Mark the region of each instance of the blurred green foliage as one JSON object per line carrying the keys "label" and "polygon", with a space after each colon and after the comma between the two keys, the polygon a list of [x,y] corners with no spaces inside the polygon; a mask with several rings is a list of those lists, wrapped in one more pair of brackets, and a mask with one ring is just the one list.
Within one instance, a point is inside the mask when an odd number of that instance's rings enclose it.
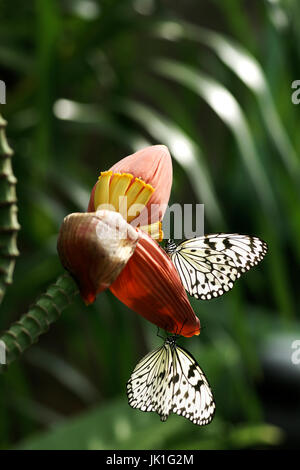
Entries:
{"label": "blurred green foliage", "polygon": [[125,385],[137,361],[161,342],[156,336],[156,328],[129,310],[109,293],[102,293],[94,305],[87,308],[79,298],[41,340],[0,377],[0,448],[175,449],[212,449],[281,446],[292,447],[299,443],[300,367],[291,364],[291,340],[300,338],[299,305],[300,162],[299,108],[291,102],[293,80],[300,79],[299,57],[300,6],[298,0],[186,0],[175,4],[170,0],[50,0],[22,2],[0,2],[0,78],[7,84],[7,104],[1,106],[1,112],[9,124],[7,131],[10,144],[15,152],[13,163],[18,182],[19,220],[22,227],[17,241],[21,256],[17,261],[13,285],[7,290],[0,316],[0,329],[6,329],[62,271],[56,252],[56,237],[63,218],[67,213],[86,210],[90,191],[100,172],[131,152],[154,142],[168,145],[174,160],[174,181],[171,202],[201,202],[205,203],[206,233],[226,231],[257,235],[268,242],[269,254],[261,265],[239,280],[234,289],[223,297],[206,303],[191,300],[203,327],[200,337],[181,341],[199,361],[211,383],[217,404],[216,418],[209,427],[199,428],[175,415],[162,424],[158,416],[133,410],[127,404]]}

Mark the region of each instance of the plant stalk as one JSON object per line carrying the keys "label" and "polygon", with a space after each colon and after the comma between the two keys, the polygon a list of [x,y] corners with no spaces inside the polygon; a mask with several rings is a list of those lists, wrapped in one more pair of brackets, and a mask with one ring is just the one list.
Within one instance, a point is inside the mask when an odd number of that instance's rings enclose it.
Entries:
{"label": "plant stalk", "polygon": [[13,154],[12,150],[9,146],[6,138],[5,129],[7,124],[0,114],[0,304],[5,294],[6,288],[12,281],[16,258],[19,254],[17,247],[17,233],[20,228],[17,218],[16,179],[13,173],[11,162],[11,158]]}
{"label": "plant stalk", "polygon": [[72,303],[74,298],[79,292],[76,284],[69,274],[66,273],[57,279],[56,283],[50,286],[45,293],[41,295],[37,302],[25,314],[6,331],[0,337],[0,345],[4,345],[6,356],[5,366],[1,366],[4,368],[20,356],[27,349],[38,340],[41,335],[47,332],[51,324],[58,320],[63,310],[67,308]]}

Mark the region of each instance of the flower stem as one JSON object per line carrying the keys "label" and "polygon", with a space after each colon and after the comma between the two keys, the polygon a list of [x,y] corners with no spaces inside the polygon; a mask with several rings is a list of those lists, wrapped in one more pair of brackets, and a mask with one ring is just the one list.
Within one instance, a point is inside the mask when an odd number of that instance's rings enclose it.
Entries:
{"label": "flower stem", "polygon": [[39,336],[47,331],[50,325],[60,317],[62,311],[72,303],[73,299],[78,293],[78,287],[71,277],[66,273],[58,278],[55,284],[51,285],[44,294],[42,294],[36,303],[31,307],[29,311],[22,316],[20,320],[16,322],[6,331],[0,337],[0,342],[5,345],[6,357],[6,365],[8,365],[21,355],[25,350],[38,340]]}
{"label": "flower stem", "polygon": [[15,264],[15,260],[19,253],[17,247],[16,241],[17,237],[17,233],[20,228],[17,220],[16,189],[15,191],[16,181],[12,170],[11,159],[13,152],[9,146],[6,138],[5,129],[7,123],[0,114],[0,303],[1,303],[5,293],[7,285],[11,284]]}

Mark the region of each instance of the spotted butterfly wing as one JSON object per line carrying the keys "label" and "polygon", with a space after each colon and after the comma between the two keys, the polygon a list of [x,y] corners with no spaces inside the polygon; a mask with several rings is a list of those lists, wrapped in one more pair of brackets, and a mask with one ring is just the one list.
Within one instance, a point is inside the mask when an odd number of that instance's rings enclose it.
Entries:
{"label": "spotted butterfly wing", "polygon": [[207,300],[220,296],[231,289],[235,281],[245,272],[260,262],[267,252],[267,244],[258,238],[245,235],[233,234],[224,234],[220,233],[203,236],[184,241],[177,246],[171,239],[167,243],[165,249],[171,258],[180,276],[182,282],[188,293],[198,299]]}
{"label": "spotted butterfly wing", "polygon": [[137,408],[143,411],[151,411],[156,412],[160,415],[161,421],[165,421],[171,412],[184,416],[195,424],[200,425],[205,425],[210,423],[213,417],[215,409],[215,404],[209,384],[203,372],[197,362],[187,351],[176,344],[176,336],[166,337],[164,345],[145,356],[136,366],[127,384],[127,392],[129,405],[134,408]]}

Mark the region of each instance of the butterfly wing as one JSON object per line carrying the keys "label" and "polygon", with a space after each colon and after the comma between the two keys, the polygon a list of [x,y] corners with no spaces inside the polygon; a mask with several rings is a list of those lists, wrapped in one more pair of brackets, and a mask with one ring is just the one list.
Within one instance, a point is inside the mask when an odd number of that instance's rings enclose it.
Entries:
{"label": "butterfly wing", "polygon": [[166,342],[164,346],[150,353],[139,362],[133,372],[127,384],[127,392],[129,405],[144,411],[154,411],[158,413],[162,421],[166,421],[171,412],[184,416],[195,424],[202,425],[208,424],[212,420],[215,408],[215,405],[210,387],[206,378],[200,367],[192,356],[186,351],[175,344],[171,345]]}
{"label": "butterfly wing", "polygon": [[177,414],[185,417],[195,424],[202,426],[210,423],[214,415],[215,409],[215,404],[212,392],[209,384],[203,372],[193,356],[184,349],[175,345],[173,352],[173,366],[174,364],[173,379],[174,387],[172,403],[172,411]]}
{"label": "butterfly wing", "polygon": [[170,347],[163,345],[162,347],[155,350],[144,357],[136,366],[127,384],[127,393],[129,405],[144,411],[156,411],[160,416],[162,421],[166,420],[170,412],[172,404],[172,385],[169,379],[172,375],[172,357]]}
{"label": "butterfly wing", "polygon": [[170,256],[179,274],[183,284],[188,293],[196,298],[207,300],[217,297],[232,289],[234,282],[245,272],[260,262],[267,252],[267,244],[258,238],[245,235],[233,234],[212,234],[201,237],[195,238],[182,242]]}

